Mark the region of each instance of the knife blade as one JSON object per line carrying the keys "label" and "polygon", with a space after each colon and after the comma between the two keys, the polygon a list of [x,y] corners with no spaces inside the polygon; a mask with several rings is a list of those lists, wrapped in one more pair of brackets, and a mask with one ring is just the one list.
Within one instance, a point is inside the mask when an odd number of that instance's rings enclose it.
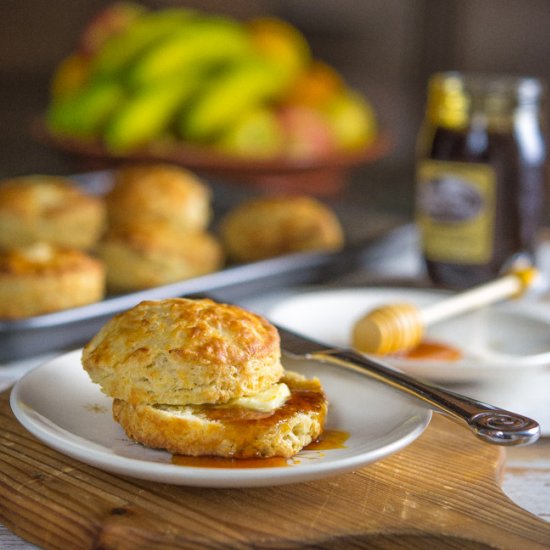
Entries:
{"label": "knife blade", "polygon": [[277,329],[280,335],[282,352],[290,357],[319,361],[355,371],[384,383],[417,399],[437,412],[444,414],[466,426],[479,438],[489,443],[508,446],[530,445],[540,437],[540,426],[535,420],[456,393],[412,377],[394,368],[377,358],[361,354],[350,349],[332,347],[272,323]]}

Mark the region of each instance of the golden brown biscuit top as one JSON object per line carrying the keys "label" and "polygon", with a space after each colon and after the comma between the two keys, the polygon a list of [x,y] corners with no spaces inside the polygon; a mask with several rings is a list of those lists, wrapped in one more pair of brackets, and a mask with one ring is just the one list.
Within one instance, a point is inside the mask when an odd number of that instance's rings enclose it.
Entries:
{"label": "golden brown biscuit top", "polygon": [[334,214],[327,206],[315,198],[305,195],[278,195],[276,196],[268,196],[251,199],[243,203],[234,209],[233,215],[237,214],[244,219],[248,217],[254,218],[263,219],[265,223],[275,222],[289,218],[305,215],[308,217],[322,217],[325,213],[332,218]]}
{"label": "golden brown biscuit top", "polygon": [[246,361],[251,357],[258,359],[270,355],[279,345],[279,337],[275,328],[263,318],[236,306],[217,303],[208,299],[195,300],[179,298],[157,301],[144,301],[133,308],[116,316],[99,334],[99,342],[95,337],[91,344],[97,354],[121,353],[118,357],[149,348],[162,349],[183,362],[220,365],[229,364],[233,365]]}
{"label": "golden brown biscuit top", "polygon": [[344,241],[343,229],[335,213],[327,206],[318,200],[308,196],[286,196],[261,197],[244,202],[226,214],[220,225],[221,233],[231,256],[238,260],[252,260],[305,250],[331,250],[340,248]]}
{"label": "golden brown biscuit top", "polygon": [[173,298],[159,301],[144,301],[130,310],[116,316],[107,323],[83,350],[82,363],[92,380],[100,385],[106,394],[133,403],[156,403],[177,404],[222,403],[234,398],[257,393],[279,380],[284,371],[280,361],[280,345],[278,331],[262,317],[235,306],[216,303],[208,299],[197,300]]}
{"label": "golden brown biscuit top", "polygon": [[56,176],[36,175],[32,175],[0,181],[0,211],[8,211],[27,218],[42,216],[54,216],[60,210],[68,210],[86,204],[101,205],[101,199],[85,194],[70,179]]}
{"label": "golden brown biscuit top", "polygon": [[175,182],[182,184],[189,183],[192,185],[195,183],[203,183],[191,171],[175,165],[160,163],[155,164],[133,165],[124,166],[118,169],[115,174],[115,186],[134,185],[138,185],[144,183],[150,186],[160,181],[168,185]]}
{"label": "golden brown biscuit top", "polygon": [[128,208],[135,210],[145,207],[151,209],[162,211],[162,209],[173,210],[177,205],[199,200],[210,201],[210,190],[201,180],[189,171],[179,167],[161,164],[131,166],[119,169],[115,176],[113,187],[106,197],[108,207],[113,210]]}
{"label": "golden brown biscuit top", "polygon": [[7,250],[0,252],[0,275],[27,276],[54,273],[58,274],[88,267],[99,268],[103,269],[101,262],[76,249],[67,249],[58,247],[45,243],[38,243],[31,246]]}

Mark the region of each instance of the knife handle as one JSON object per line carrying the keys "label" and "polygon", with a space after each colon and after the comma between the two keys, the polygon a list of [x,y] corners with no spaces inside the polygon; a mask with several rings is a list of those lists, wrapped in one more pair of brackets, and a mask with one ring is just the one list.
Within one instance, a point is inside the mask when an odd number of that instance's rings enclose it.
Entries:
{"label": "knife handle", "polygon": [[325,350],[308,354],[309,358],[342,366],[372,377],[427,403],[434,410],[445,414],[467,426],[480,438],[489,443],[508,446],[532,444],[540,437],[540,425],[535,421],[526,417],[458,394],[418,380],[396,370],[382,362],[350,350]]}

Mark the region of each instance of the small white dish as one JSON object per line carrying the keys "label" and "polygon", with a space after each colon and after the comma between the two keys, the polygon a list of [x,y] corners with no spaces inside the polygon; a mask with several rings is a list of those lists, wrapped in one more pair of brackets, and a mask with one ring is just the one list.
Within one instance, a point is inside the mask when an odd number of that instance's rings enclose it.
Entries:
{"label": "small white dish", "polygon": [[11,393],[10,404],[16,417],[26,429],[47,445],[80,461],[113,473],[149,480],[182,485],[213,487],[257,487],[309,481],[354,470],[394,453],[414,441],[427,426],[431,417],[431,411],[419,405],[407,396],[354,372],[316,362],[284,360],[286,368],[319,377],[330,401],[327,429],[340,430],[349,433],[345,448],[322,451],[302,451],[287,466],[254,468],[210,468],[181,466],[171,463],[172,455],[166,452],[150,449],[130,441],[111,415],[111,399],[101,393],[98,386],[92,383],[80,364],[80,351],[75,351],[45,363],[24,376],[16,385]]}
{"label": "small white dish", "polygon": [[[385,362],[412,375],[441,382],[470,382],[522,372],[548,369],[550,365],[550,303],[547,307],[530,302],[512,301],[468,313],[432,326],[426,332],[426,339],[457,348],[462,352],[462,358],[452,361],[429,359],[408,359],[388,356],[383,358]],[[285,298],[265,314],[275,323],[328,344],[341,347],[351,347],[350,339],[353,325],[363,315],[376,307],[386,304],[402,302],[412,303],[421,307],[445,298],[449,293],[435,290],[396,288],[316,290]]]}

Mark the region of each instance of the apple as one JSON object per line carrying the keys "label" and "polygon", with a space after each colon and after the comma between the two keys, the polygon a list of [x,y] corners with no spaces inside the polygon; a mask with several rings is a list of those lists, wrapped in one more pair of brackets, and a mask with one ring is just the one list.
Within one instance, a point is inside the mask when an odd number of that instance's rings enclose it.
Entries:
{"label": "apple", "polygon": [[239,119],[219,140],[216,145],[222,151],[231,155],[249,158],[268,158],[280,155],[283,149],[284,138],[283,129],[273,110],[265,107],[259,107]]}
{"label": "apple", "polygon": [[346,90],[322,106],[322,112],[331,129],[331,133],[339,149],[351,151],[367,146],[373,141],[377,133],[377,123],[373,108],[367,100],[360,94],[352,90]]}
{"label": "apple", "polygon": [[318,157],[333,153],[337,147],[328,122],[320,112],[310,107],[298,105],[286,105],[279,108],[278,115],[285,137],[285,155],[290,158],[299,159],[305,159]]}
{"label": "apple", "polygon": [[269,59],[276,66],[287,81],[289,86],[310,62],[311,54],[308,42],[298,29],[289,23],[274,17],[261,17],[249,21],[246,25],[253,44],[262,57]]}
{"label": "apple", "polygon": [[286,97],[286,102],[298,104],[319,107],[341,94],[345,87],[345,84],[342,78],[335,69],[323,62],[318,60],[313,60],[306,70],[299,75],[290,87]]}

